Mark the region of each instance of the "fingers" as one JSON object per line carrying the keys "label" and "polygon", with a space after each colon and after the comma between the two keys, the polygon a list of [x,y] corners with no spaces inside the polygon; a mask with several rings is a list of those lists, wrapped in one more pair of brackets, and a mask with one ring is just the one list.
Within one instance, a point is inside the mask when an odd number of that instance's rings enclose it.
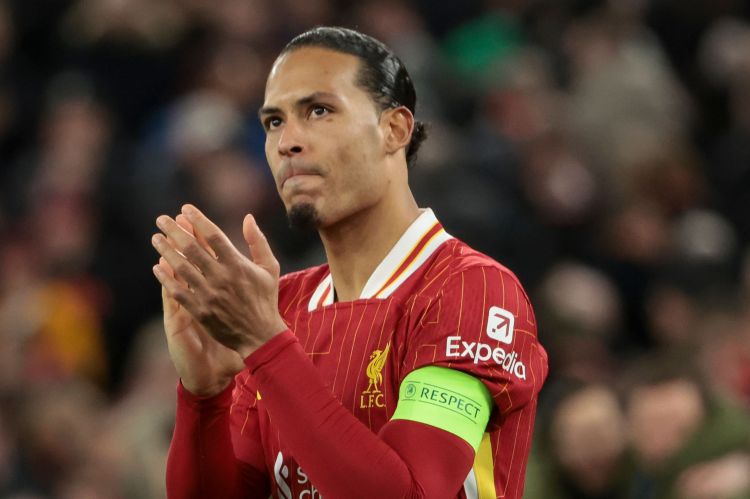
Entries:
{"label": "fingers", "polygon": [[[166,288],[162,285],[161,291],[163,306],[165,313],[169,316],[173,315],[176,312],[178,305],[167,293]],[[171,268],[163,257],[160,257],[158,263],[153,268],[154,274],[158,277],[158,273],[162,272],[173,277],[173,273]]]}
{"label": "fingers", "polygon": [[194,290],[199,290],[205,288],[205,278],[197,268],[184,256],[173,247],[170,241],[161,233],[152,235],[152,244],[169,265],[173,271],[172,275],[166,276],[171,280],[177,282],[176,276],[178,276]]}
{"label": "fingers", "polygon": [[178,310],[178,306],[181,305],[185,307],[189,310],[194,308],[193,297],[192,291],[183,283],[179,282],[177,276],[173,271],[167,259],[162,256],[159,263],[153,267],[154,274],[162,286],[162,296],[165,310],[170,316]]}
{"label": "fingers", "polygon": [[258,265],[278,275],[279,271],[279,265],[264,234],[262,233],[253,216],[248,214],[243,221],[243,235],[249,247],[251,256],[254,262]]}
{"label": "fingers", "polygon": [[237,251],[225,233],[193,205],[188,204],[183,206],[182,213],[192,225],[194,233],[199,240],[202,239],[213,252],[220,261],[228,261],[236,257]]}
{"label": "fingers", "polygon": [[201,233],[196,233],[192,225],[185,215],[181,213],[175,217],[175,220],[179,226],[183,228],[185,231],[194,236],[202,248],[208,252],[213,258],[216,258],[216,255],[212,248],[209,245]]}
{"label": "fingers", "polygon": [[[206,251],[193,234],[178,224],[175,220],[166,215],[162,215],[157,218],[156,223],[159,228],[169,240],[171,244],[178,252],[186,257],[188,261],[197,267],[205,274],[209,274],[216,270],[215,266],[216,262],[212,254]],[[175,267],[174,262],[170,262],[175,270],[180,274],[179,269]]]}
{"label": "fingers", "polygon": [[[168,293],[166,288],[162,286],[161,290],[163,306],[164,311],[167,317],[170,317],[179,311],[179,304]],[[164,257],[160,257],[158,262],[154,267],[154,272],[158,279],[157,271],[163,272],[169,276],[173,277],[180,283],[180,279],[174,274],[174,272]]]}

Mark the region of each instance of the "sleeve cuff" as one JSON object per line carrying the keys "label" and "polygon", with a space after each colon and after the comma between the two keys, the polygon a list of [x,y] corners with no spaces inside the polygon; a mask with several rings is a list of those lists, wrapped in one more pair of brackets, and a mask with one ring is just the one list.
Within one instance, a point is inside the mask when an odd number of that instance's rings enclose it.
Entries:
{"label": "sleeve cuff", "polygon": [[194,394],[184,387],[180,379],[178,382],[177,390],[178,398],[178,404],[182,404],[194,410],[202,410],[214,408],[227,407],[231,404],[233,390],[235,386],[235,381],[233,378],[228,386],[218,394],[206,397],[201,397]]}
{"label": "sleeve cuff", "polygon": [[298,342],[297,338],[291,330],[288,329],[283,332],[275,336],[270,340],[265,343],[251,354],[243,361],[248,368],[253,375],[256,371],[275,359],[283,350]]}

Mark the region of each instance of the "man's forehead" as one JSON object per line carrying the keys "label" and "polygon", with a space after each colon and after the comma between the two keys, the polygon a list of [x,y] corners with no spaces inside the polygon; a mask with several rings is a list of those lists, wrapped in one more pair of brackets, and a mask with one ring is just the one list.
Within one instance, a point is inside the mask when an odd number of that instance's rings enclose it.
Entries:
{"label": "man's forehead", "polygon": [[275,61],[267,80],[265,96],[266,105],[272,101],[289,98],[293,99],[301,95],[306,95],[318,92],[338,94],[344,92],[357,90],[356,80],[360,62],[356,56],[320,47],[302,47],[283,54]]}

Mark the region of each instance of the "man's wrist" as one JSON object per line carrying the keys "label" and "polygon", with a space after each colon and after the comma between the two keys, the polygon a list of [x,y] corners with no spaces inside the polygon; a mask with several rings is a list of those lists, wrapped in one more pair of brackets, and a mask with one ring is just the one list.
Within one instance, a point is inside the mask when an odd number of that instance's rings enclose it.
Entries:
{"label": "man's wrist", "polygon": [[284,321],[279,317],[278,323],[272,327],[266,328],[267,331],[272,331],[272,332],[260,335],[259,341],[243,343],[237,346],[235,350],[239,353],[243,360],[248,357],[265,344],[280,334],[288,330],[288,327]]}
{"label": "man's wrist", "polygon": [[262,345],[258,345],[240,344],[236,350],[242,358],[244,360]]}
{"label": "man's wrist", "polygon": [[253,374],[264,366],[275,361],[282,351],[293,344],[298,343],[297,338],[290,329],[286,329],[275,336],[260,347],[256,349],[253,353],[244,359],[244,364]]}
{"label": "man's wrist", "polygon": [[218,385],[214,388],[200,389],[197,388],[193,389],[186,385],[183,379],[178,380],[178,400],[181,400],[190,406],[196,408],[207,406],[221,405],[226,402],[231,401],[231,394],[234,388],[235,384],[234,378],[230,378],[227,383]]}

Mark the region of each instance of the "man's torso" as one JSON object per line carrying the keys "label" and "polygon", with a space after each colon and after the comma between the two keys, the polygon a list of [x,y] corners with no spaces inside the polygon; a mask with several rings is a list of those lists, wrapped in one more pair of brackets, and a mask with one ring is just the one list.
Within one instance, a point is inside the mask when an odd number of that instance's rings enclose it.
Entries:
{"label": "man's torso", "polygon": [[[460,331],[461,313],[470,306],[484,309],[492,304],[459,303],[465,292],[443,305],[442,289],[465,269],[502,271],[516,284],[515,277],[492,260],[453,238],[445,238],[406,254],[370,293],[370,297],[347,302],[335,302],[328,267],[324,265],[286,276],[280,289],[279,304],[282,315],[336,398],[375,434],[388,422],[396,409],[401,381],[414,368],[432,364],[464,370],[481,378],[497,378],[501,382],[488,382],[498,407],[480,447],[472,470],[463,489],[456,493],[457,498],[519,497],[530,444],[537,393],[520,402],[502,380],[522,375],[524,382],[534,376],[540,378],[533,391],[537,392],[546,374],[546,355],[536,341],[535,330],[526,333],[534,336],[528,344],[544,356],[544,369],[524,364],[521,353],[496,342],[489,346],[478,341],[464,341],[466,335]],[[320,497],[301,465],[296,462],[263,406],[262,393],[256,393],[260,432],[268,470],[273,479],[275,496],[286,499]],[[456,309],[458,313],[455,335],[437,334],[434,338],[424,337],[431,326],[456,320]],[[245,372],[238,376],[238,391],[251,392],[255,390],[250,376]],[[464,284],[468,290],[483,285],[478,281]],[[241,426],[243,415],[234,414],[235,426]],[[533,325],[533,313],[530,308],[525,311]],[[452,325],[439,329],[452,331]]]}

